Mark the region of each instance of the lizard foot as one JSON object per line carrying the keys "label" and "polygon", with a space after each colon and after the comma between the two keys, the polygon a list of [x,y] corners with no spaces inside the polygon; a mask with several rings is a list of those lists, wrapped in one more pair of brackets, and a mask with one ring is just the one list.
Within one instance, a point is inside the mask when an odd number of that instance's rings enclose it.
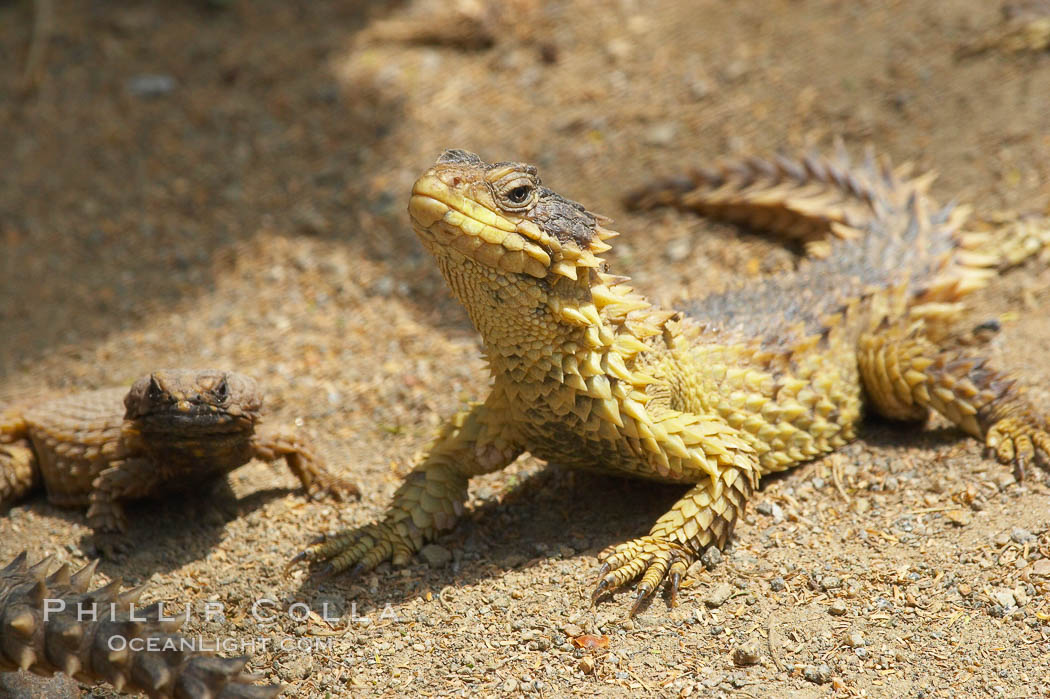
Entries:
{"label": "lizard foot", "polygon": [[352,499],[360,499],[361,492],[358,486],[354,483],[335,476],[324,474],[316,477],[305,490],[308,497],[312,500],[317,500],[329,498],[342,502]]}
{"label": "lizard foot", "polygon": [[392,560],[395,565],[402,565],[408,562],[419,547],[392,522],[383,522],[354,529],[348,529],[329,536],[325,536],[316,541],[290,561],[286,570],[303,561],[318,565],[315,570],[320,577],[328,577],[352,568],[351,574],[355,575],[373,569],[385,560]]}
{"label": "lizard foot", "polygon": [[652,535],[648,535],[605,549],[598,557],[603,563],[599,573],[600,579],[592,595],[592,603],[596,602],[605,595],[641,576],[641,581],[637,587],[637,594],[629,615],[633,618],[666,577],[671,597],[671,607],[676,604],[677,593],[682,579],[695,555],[679,544]]}
{"label": "lizard foot", "polygon": [[986,448],[989,454],[994,454],[1000,463],[1012,463],[1014,467],[1014,474],[1018,481],[1024,480],[1026,466],[1033,461],[1045,469],[1050,467],[1050,432],[1033,424],[1033,421],[1022,417],[1007,417],[997,422],[988,430],[985,440]]}
{"label": "lizard foot", "polygon": [[92,536],[91,543],[99,556],[108,560],[116,560],[131,550],[131,545],[127,538],[122,534],[116,531],[96,530]]}
{"label": "lizard foot", "polygon": [[86,515],[87,523],[96,533],[109,534],[124,534],[127,529],[127,519],[122,508],[111,502],[103,501],[92,501]]}

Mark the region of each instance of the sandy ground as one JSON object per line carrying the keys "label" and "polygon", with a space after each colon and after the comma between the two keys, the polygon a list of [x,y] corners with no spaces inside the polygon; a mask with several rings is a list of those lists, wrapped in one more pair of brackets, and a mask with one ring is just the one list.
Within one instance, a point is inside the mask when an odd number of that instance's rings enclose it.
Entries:
{"label": "sandy ground", "polygon": [[[865,145],[941,172],[934,195],[973,203],[978,211],[1050,211],[1050,54],[998,46],[961,56],[1003,26],[999,6],[986,0],[890,2],[771,0],[750,3],[514,0],[497,8],[461,0],[451,20],[441,3],[284,2],[235,0],[220,8],[193,2],[24,2],[0,4],[0,403],[124,383],[161,366],[227,366],[254,375],[267,388],[269,417],[329,436],[365,494],[360,504],[307,503],[284,468],[254,462],[212,490],[133,506],[129,553],[100,564],[101,577],[150,582],[150,598],[192,605],[191,632],[244,644],[253,668],[288,687],[287,696],[534,694],[728,696],[1050,696],[1050,492],[1040,472],[1021,483],[942,422],[922,431],[872,421],[852,447],[765,484],[720,566],[694,569],[677,609],[658,599],[634,621],[625,620],[630,595],[589,608],[598,550],[643,532],[678,495],[679,489],[568,472],[527,459],[476,483],[466,521],[439,540],[433,560],[318,584],[281,568],[315,534],[374,519],[441,418],[486,390],[478,339],[409,228],[404,210],[411,181],[447,146],[537,163],[548,185],[616,219],[615,268],[664,303],[794,264],[793,253],[761,238],[670,212],[628,215],[618,198],[654,172],[673,172],[723,156],[827,146],[840,134],[856,153]],[[992,351],[998,362],[1023,372],[1049,408],[1050,271],[1031,261],[978,300],[980,319],[1010,312]],[[0,518],[0,558],[27,549],[79,565],[93,552],[82,512],[53,507],[38,493]],[[48,5],[39,60],[24,79],[34,9]],[[260,598],[275,600],[276,622],[262,626],[250,613]],[[575,649],[570,640],[585,633],[608,636],[606,648]],[[206,600],[223,602],[226,617],[208,621],[201,611]],[[758,655],[754,666],[733,664],[738,650]],[[305,620],[287,612],[298,601],[315,611]],[[713,608],[704,601],[717,591],[730,597]],[[321,619],[325,601],[341,620]]]}

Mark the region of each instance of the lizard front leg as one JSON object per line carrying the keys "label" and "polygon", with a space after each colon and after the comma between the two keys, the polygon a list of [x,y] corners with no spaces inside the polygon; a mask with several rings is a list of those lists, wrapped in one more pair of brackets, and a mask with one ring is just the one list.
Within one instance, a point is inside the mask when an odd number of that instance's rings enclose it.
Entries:
{"label": "lizard front leg", "polygon": [[283,456],[291,472],[298,478],[308,496],[314,498],[328,494],[338,500],[345,500],[351,497],[360,497],[360,490],[357,485],[333,474],[325,468],[314,444],[300,436],[288,430],[272,428],[259,428],[252,441],[253,456],[264,461],[272,461]]}
{"label": "lizard front leg", "polygon": [[681,580],[689,566],[707,546],[724,546],[759,479],[759,466],[756,453],[738,433],[721,419],[668,410],[648,427],[654,438],[642,440],[651,469],[663,474],[679,474],[698,483],[655,523],[648,535],[608,548],[598,556],[603,563],[592,599],[596,601],[613,590],[641,577],[630,615],[635,615],[664,579],[668,580],[673,606]]}
{"label": "lizard front leg", "polygon": [[128,458],[111,462],[93,481],[89,499],[90,504],[87,514],[88,525],[101,535],[100,541],[111,535],[125,532],[128,525],[121,500],[144,498],[157,492],[166,479],[166,474],[152,461],[146,458]]}
{"label": "lizard front leg", "polygon": [[345,530],[316,542],[293,559],[290,565],[303,560],[313,563],[325,562],[320,571],[323,575],[334,574],[354,566],[354,572],[369,570],[388,558],[396,565],[403,565],[428,541],[433,539],[439,531],[451,529],[462,513],[470,477],[499,470],[510,464],[523,451],[505,420],[507,413],[504,401],[495,392],[486,402],[454,416],[442,429],[423,458],[399,487],[382,521],[359,528]]}
{"label": "lizard front leg", "polygon": [[17,501],[24,495],[37,487],[40,482],[40,474],[35,453],[29,440],[19,440],[9,443],[0,443],[0,507],[5,507]]}
{"label": "lizard front leg", "polygon": [[0,412],[0,506],[7,506],[20,498],[38,485],[40,481],[40,474],[36,456],[29,439],[24,418],[15,410]]}

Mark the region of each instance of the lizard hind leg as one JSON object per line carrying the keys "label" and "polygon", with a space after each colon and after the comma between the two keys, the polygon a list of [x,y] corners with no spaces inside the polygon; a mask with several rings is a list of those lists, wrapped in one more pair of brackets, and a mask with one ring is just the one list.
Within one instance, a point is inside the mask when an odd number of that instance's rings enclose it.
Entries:
{"label": "lizard hind leg", "polygon": [[1050,465],[1050,428],[1044,416],[1030,403],[1022,387],[1008,375],[993,368],[977,353],[978,349],[957,344],[942,346],[930,339],[920,323],[892,326],[861,336],[858,349],[858,366],[869,402],[880,413],[891,418],[903,419],[921,417],[932,408],[968,433],[983,442],[1001,463],[1012,463],[1019,480],[1023,478],[1026,465],[1034,461],[1045,467]]}
{"label": "lizard hind leg", "polygon": [[732,468],[722,471],[716,479],[705,481],[694,486],[666,513],[658,519],[648,535],[608,548],[598,555],[603,564],[599,572],[600,579],[592,595],[594,602],[613,590],[641,577],[630,616],[634,616],[666,578],[673,607],[680,583],[690,565],[710,546],[724,547],[736,522],[742,514],[755,484],[746,472]]}

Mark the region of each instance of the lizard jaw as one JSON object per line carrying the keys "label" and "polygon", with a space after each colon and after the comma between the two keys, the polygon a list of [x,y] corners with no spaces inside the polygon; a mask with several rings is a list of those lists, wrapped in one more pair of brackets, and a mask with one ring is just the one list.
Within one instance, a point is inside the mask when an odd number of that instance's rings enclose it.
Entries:
{"label": "lizard jaw", "polygon": [[409,211],[416,233],[426,242],[436,243],[441,247],[454,249],[485,266],[513,274],[525,274],[538,278],[545,278],[550,271],[551,256],[530,233],[539,232],[538,228],[523,219],[513,220],[461,194],[441,180],[432,169],[415,182],[409,204]]}

